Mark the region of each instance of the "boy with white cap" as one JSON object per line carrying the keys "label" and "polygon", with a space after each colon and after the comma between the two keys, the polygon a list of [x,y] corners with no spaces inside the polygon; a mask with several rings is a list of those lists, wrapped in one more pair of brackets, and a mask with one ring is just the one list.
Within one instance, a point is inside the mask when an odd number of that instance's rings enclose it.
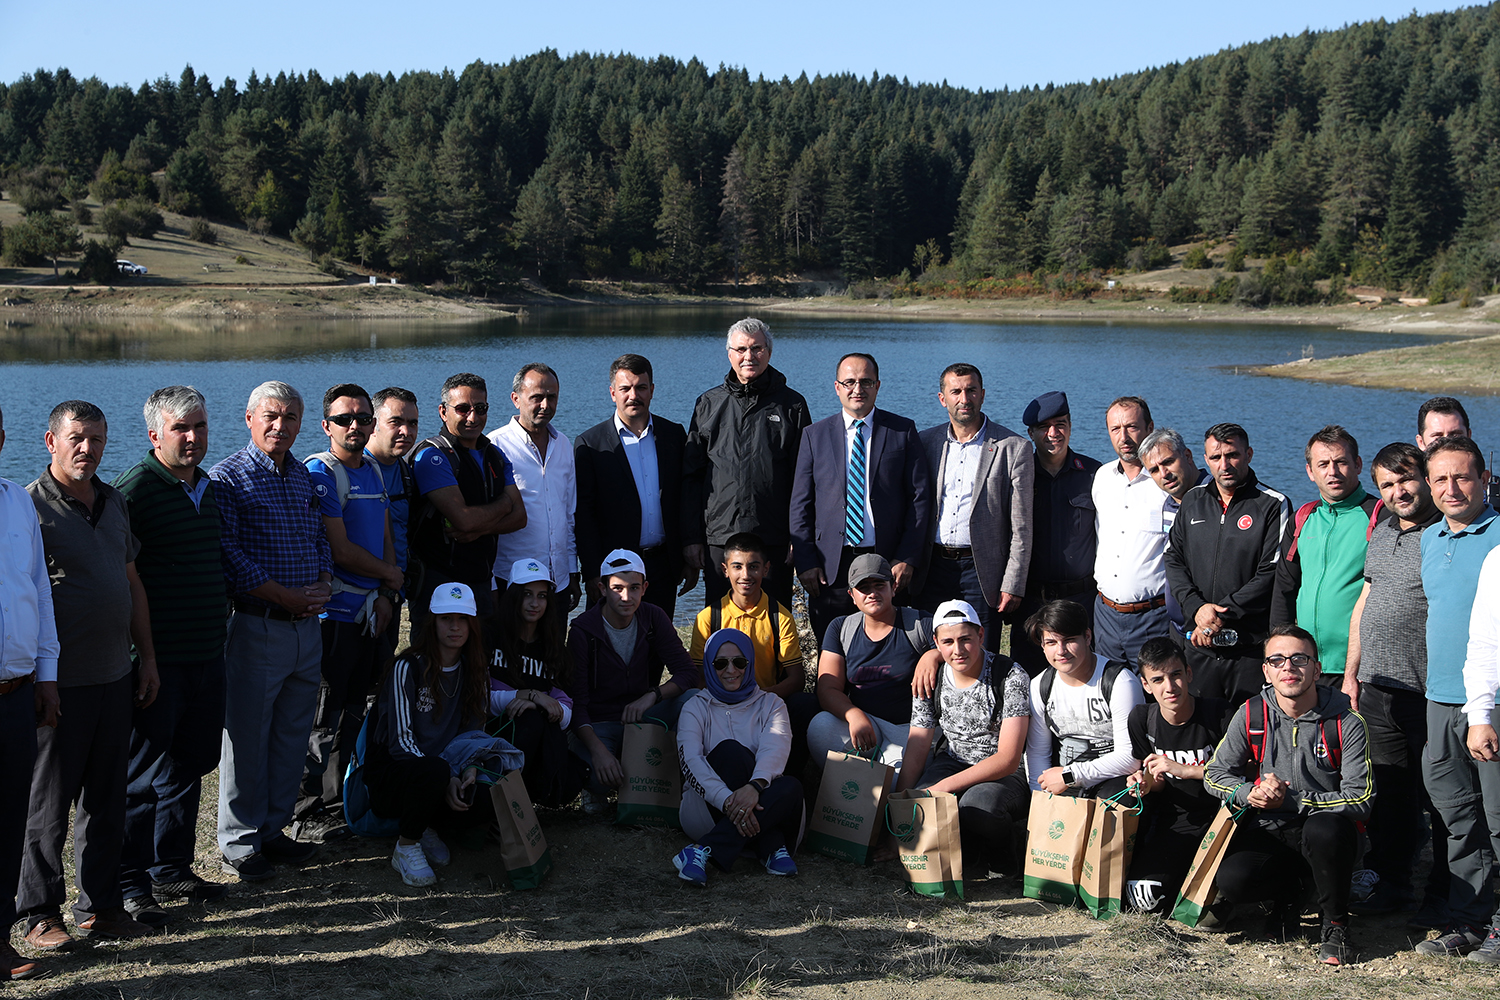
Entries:
{"label": "boy with white cap", "polygon": [[[965,870],[979,876],[989,868],[1014,869],[1011,847],[1017,822],[1023,824],[1030,797],[1029,785],[1020,771],[1030,716],[1029,678],[1009,657],[984,650],[984,630],[976,610],[966,601],[951,600],[939,605],[932,623],[937,649],[925,655],[919,669],[941,665],[930,697],[913,697],[910,730],[897,789],[923,788],[957,795]],[[937,751],[926,761],[935,742]]]}
{"label": "boy with white cap", "polygon": [[[700,676],[665,611],[642,600],[648,584],[644,562],[633,550],[617,549],[606,555],[599,574],[605,599],[573,619],[567,645],[573,673],[569,692],[573,698],[573,726],[569,748],[589,762],[592,774],[584,791],[584,811],[596,815],[604,810],[607,791],[618,787],[623,777],[619,759],[624,725],[649,718],[675,730],[682,704],[697,690]],[[664,668],[669,679],[661,681]]]}

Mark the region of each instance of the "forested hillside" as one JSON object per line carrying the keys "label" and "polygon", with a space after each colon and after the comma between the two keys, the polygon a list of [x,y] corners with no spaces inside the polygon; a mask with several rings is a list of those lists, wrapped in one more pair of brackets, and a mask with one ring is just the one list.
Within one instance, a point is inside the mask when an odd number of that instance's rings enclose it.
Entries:
{"label": "forested hillside", "polygon": [[1016,91],[976,92],[873,75],[769,80],[674,59],[541,53],[502,65],[478,62],[461,71],[321,78],[316,72],[213,82],[191,70],[133,88],[41,70],[0,87],[0,179],[29,216],[0,235],[12,264],[37,255],[46,233],[68,229],[68,209],[91,191],[123,235],[151,205],[289,234],[308,249],[421,280],[444,279],[475,290],[536,277],[652,275],[681,284],[827,268],[850,278],[894,276],[943,254],[964,278],[1122,268],[1160,258],[1159,248],[1194,238],[1232,238],[1252,257],[1299,251],[1308,273],[1420,289],[1434,284],[1488,290],[1500,275],[1500,4],[1266,41],[1110,80]]}

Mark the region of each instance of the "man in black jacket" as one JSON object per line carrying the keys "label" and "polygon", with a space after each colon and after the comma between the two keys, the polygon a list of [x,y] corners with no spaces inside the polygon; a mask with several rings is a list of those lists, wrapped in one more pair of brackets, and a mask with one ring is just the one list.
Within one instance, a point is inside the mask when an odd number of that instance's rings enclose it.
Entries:
{"label": "man in black jacket", "polygon": [[[1219,423],[1208,429],[1205,436],[1205,462],[1213,478],[1187,492],[1171,530],[1165,559],[1169,588],[1181,607],[1189,633],[1184,652],[1193,671],[1192,693],[1197,697],[1221,697],[1235,706],[1255,694],[1261,686],[1261,648],[1269,630],[1270,607],[1277,563],[1291,514],[1286,496],[1259,482],[1249,464],[1253,455],[1245,430],[1239,424]],[[1229,643],[1226,630],[1237,633],[1237,641]]]}
{"label": "man in black jacket", "polygon": [[[684,578],[681,506],[683,454],[687,433],[680,424],[652,415],[650,407],[654,389],[651,361],[637,354],[624,354],[610,365],[610,393],[615,409],[614,415],[583,432],[574,440],[577,493],[575,532],[580,563],[591,576],[610,550],[629,549],[641,555],[653,586],[643,598],[673,616],[679,584]],[[600,596],[591,585],[587,603],[591,606]],[[689,587],[697,582],[697,569],[689,571]]]}
{"label": "man in black jacket", "polygon": [[745,318],[730,327],[726,345],[731,368],[723,383],[704,392],[695,403],[684,455],[683,523],[685,560],[689,573],[710,566],[705,575],[706,602],[711,605],[727,593],[728,583],[719,568],[723,561],[723,545],[731,535],[745,530],[760,536],[775,569],[763,584],[770,596],[789,608],[793,603],[789,516],[793,480],[802,430],[811,422],[806,401],[770,363],[773,341],[769,327],[759,319]]}

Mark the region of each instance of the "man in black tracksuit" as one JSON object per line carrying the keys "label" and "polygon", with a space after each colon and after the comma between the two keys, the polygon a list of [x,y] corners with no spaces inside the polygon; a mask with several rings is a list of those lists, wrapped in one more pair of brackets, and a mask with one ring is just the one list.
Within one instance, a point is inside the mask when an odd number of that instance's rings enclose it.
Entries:
{"label": "man in black tracksuit", "polygon": [[[1259,482],[1249,464],[1253,454],[1245,430],[1237,424],[1223,423],[1210,427],[1205,436],[1205,462],[1213,478],[1189,491],[1173,524],[1165,557],[1169,590],[1181,606],[1189,633],[1184,652],[1193,671],[1192,693],[1197,697],[1217,697],[1237,706],[1261,689],[1261,650],[1269,629],[1270,609],[1278,559],[1291,514],[1286,496]],[[1214,637],[1227,628],[1239,634],[1235,644],[1214,645]]]}
{"label": "man in black tracksuit", "polygon": [[684,452],[682,518],[684,561],[689,568],[688,588],[695,580],[695,571],[708,566],[705,576],[706,603],[711,606],[728,593],[728,582],[720,570],[724,545],[732,535],[742,531],[756,533],[764,543],[772,571],[763,584],[767,594],[787,608],[792,606],[789,516],[791,494],[801,434],[811,421],[803,395],[788,387],[784,375],[770,366],[772,340],[769,328],[759,319],[744,319],[731,326],[726,343],[731,369],[723,383],[702,393],[695,405]]}

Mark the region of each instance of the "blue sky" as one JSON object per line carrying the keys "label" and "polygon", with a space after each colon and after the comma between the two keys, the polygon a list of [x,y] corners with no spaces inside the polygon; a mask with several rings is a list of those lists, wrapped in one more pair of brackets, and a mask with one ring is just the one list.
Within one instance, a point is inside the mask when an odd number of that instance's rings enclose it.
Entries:
{"label": "blue sky", "polygon": [[726,63],[769,78],[849,71],[988,89],[1100,78],[1186,59],[1263,38],[1378,18],[1396,19],[1455,6],[1397,0],[1259,0],[1235,5],[1173,0],[1144,4],[1082,0],[1017,3],[992,0],[951,0],[947,3],[827,0],[817,3],[776,0],[726,6],[714,3],[473,0],[344,3],[280,0],[244,2],[73,0],[62,8],[39,2],[5,3],[0,42],[0,80],[13,81],[24,71],[65,66],[79,77],[97,76],[108,83],[136,85],[165,75],[175,79],[188,63],[214,80],[314,69],[328,77],[349,72],[459,69],[474,61],[501,62],[551,47],[564,54],[581,51],[698,57],[711,68]]}

